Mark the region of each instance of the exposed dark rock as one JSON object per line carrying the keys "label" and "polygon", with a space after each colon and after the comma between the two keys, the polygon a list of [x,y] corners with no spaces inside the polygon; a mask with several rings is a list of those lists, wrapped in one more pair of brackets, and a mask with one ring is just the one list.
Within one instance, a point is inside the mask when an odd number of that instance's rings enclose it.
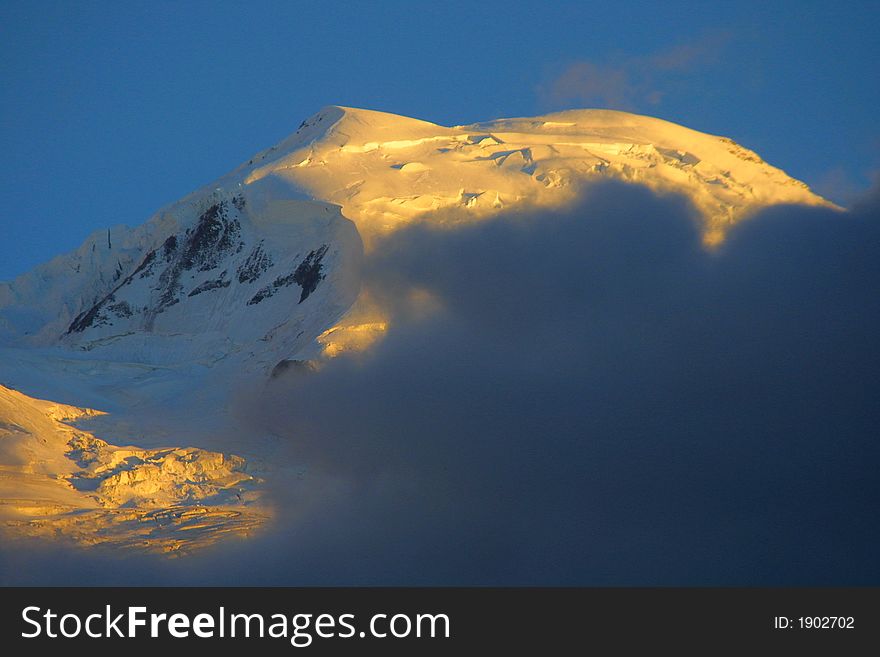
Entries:
{"label": "exposed dark rock", "polygon": [[275,293],[271,286],[267,286],[260,289],[247,303],[247,305],[254,305],[271,296]]}
{"label": "exposed dark rock", "polygon": [[64,333],[68,335],[72,333],[81,332],[90,327],[107,323],[106,315],[101,315],[101,311],[104,306],[115,301],[114,295],[123,287],[131,283],[136,275],[140,274],[141,279],[152,274],[152,266],[156,257],[156,252],[152,249],[145,256],[136,269],[109,293],[95,303],[87,310],[79,314]]}
{"label": "exposed dark rock", "polygon": [[322,260],[328,250],[328,245],[322,245],[319,249],[311,251],[298,266],[294,272],[277,278],[269,285],[262,288],[248,301],[246,305],[253,305],[260,302],[266,298],[273,296],[278,290],[296,283],[302,288],[299,304],[303,302],[317,287],[320,282],[325,276],[322,272]]}
{"label": "exposed dark rock", "polygon": [[[214,290],[228,288],[232,283],[225,269],[219,276],[215,275],[193,287],[193,278],[199,279],[197,272],[216,271],[222,262],[229,261],[231,255],[241,253],[245,248],[239,216],[246,206],[244,196],[238,195],[226,201],[218,201],[202,212],[194,226],[184,232],[169,236],[158,247],[147,252],[135,269],[102,298],[97,299],[71,322],[65,334],[82,332],[89,328],[111,323],[117,318],[129,318],[137,314],[144,315],[144,330],[151,330],[157,315],[184,299]],[[306,300],[325,277],[322,261],[328,251],[326,244],[308,253],[292,272],[276,277],[271,283],[260,288],[246,304],[254,305],[295,283],[301,287],[299,304]],[[241,284],[256,282],[274,266],[273,258],[262,241],[251,249],[246,258],[236,257],[235,276]],[[133,296],[122,291],[136,279],[154,277],[150,282],[151,300],[141,307],[142,301],[138,298],[136,310],[132,305]],[[125,274],[122,263],[117,263],[112,280],[117,281]],[[184,287],[192,288],[187,294]]]}
{"label": "exposed dark rock", "polygon": [[151,249],[146,255],[138,267],[125,279],[121,285],[129,284],[137,274],[141,274],[141,279],[152,274],[152,265],[156,257],[156,252]]}
{"label": "exposed dark rock", "polygon": [[[150,315],[153,317],[179,302],[183,287],[180,279],[185,270],[208,271],[218,266],[221,260],[232,250],[240,251],[244,244],[240,242],[241,227],[238,219],[229,217],[228,207],[224,200],[212,205],[202,213],[194,229],[187,230],[181,244],[177,236],[169,236],[162,248],[170,265],[161,273],[158,285],[154,288],[159,294],[158,300]],[[217,285],[211,288],[193,290],[189,296],[220,287],[228,286],[229,282],[221,283],[218,278]]]}
{"label": "exposed dark rock", "polygon": [[134,313],[129,303],[125,301],[121,301],[110,305],[106,308],[118,317],[123,318],[131,317]]}
{"label": "exposed dark rock", "polygon": [[214,280],[206,281],[194,288],[188,295],[189,298],[205,292],[216,289],[229,287],[232,281],[228,280],[216,279],[218,280]]}
{"label": "exposed dark rock", "polygon": [[163,257],[166,262],[170,262],[174,255],[177,249],[177,235],[170,235],[163,244]]}
{"label": "exposed dark rock", "polygon": [[112,292],[92,306],[89,310],[82,313],[76,317],[67,330],[67,334],[74,332],[81,332],[90,327],[104,325],[110,320],[106,315],[101,312],[107,304],[111,303],[116,300]]}
{"label": "exposed dark rock", "polygon": [[168,268],[164,270],[160,276],[158,284],[155,290],[160,293],[159,298],[153,309],[153,316],[164,311],[168,307],[175,304],[178,300],[177,295],[182,289],[180,278],[182,271],[180,262],[176,262]]}
{"label": "exposed dark rock", "polygon": [[93,325],[98,316],[100,309],[100,303],[91,307],[90,310],[84,312],[78,315],[71,324],[66,333],[81,332]]}
{"label": "exposed dark rock", "polygon": [[328,250],[328,245],[323,245],[316,251],[311,251],[308,255],[298,267],[294,273],[293,280],[302,287],[300,302],[301,303],[317,288],[318,283],[326,277],[322,272],[322,260]]}
{"label": "exposed dark rock", "polygon": [[220,259],[225,253],[237,246],[240,235],[240,222],[236,219],[229,219],[226,201],[220,201],[207,209],[200,217],[195,229],[187,232],[187,238],[184,246],[180,264],[183,270],[190,270],[196,268],[200,271],[207,271],[217,266]]}
{"label": "exposed dark rock", "polygon": [[255,246],[244,262],[240,265],[237,271],[238,275],[238,279],[240,283],[250,283],[255,281],[273,265],[272,256],[263,249],[263,243],[262,241],[256,246]]}

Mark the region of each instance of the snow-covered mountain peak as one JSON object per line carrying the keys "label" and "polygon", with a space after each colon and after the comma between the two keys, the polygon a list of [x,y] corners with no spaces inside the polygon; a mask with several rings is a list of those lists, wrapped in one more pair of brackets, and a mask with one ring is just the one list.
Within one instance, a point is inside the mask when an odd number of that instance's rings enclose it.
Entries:
{"label": "snow-covered mountain peak", "polygon": [[457,221],[477,220],[510,208],[555,208],[574,200],[590,181],[611,178],[686,195],[703,214],[705,240],[717,243],[730,225],[754,210],[775,203],[828,204],[805,186],[729,139],[705,134],[660,119],[610,110],[573,110],[534,117],[502,119],[450,127],[379,111],[329,105],[301,123],[295,132],[275,146],[253,156],[237,169],[160,211],[138,228],[117,227],[91,235],[77,251],[58,257],[0,289],[0,342],[92,350],[103,358],[161,364],[189,361],[208,363],[236,354],[263,368],[304,351],[350,307],[358,293],[362,239],[369,249],[386,233],[451,212]]}
{"label": "snow-covered mountain peak", "polygon": [[[374,289],[361,289],[361,262],[365,249],[382,249],[384,235],[417,222],[439,221],[453,225],[495,216],[507,209],[556,209],[589,192],[589,182],[609,178],[687,196],[702,215],[705,240],[719,241],[731,224],[757,209],[776,203],[828,204],[808,188],[729,139],[701,133],[660,119],[607,110],[578,110],[448,127],[382,112],[330,105],[302,122],[291,136],[245,161],[239,168],[164,208],[137,228],[118,226],[94,232],[77,248],[0,287],[0,464],[7,476],[0,483],[0,528],[13,536],[68,537],[79,543],[165,551],[191,550],[231,535],[249,535],[273,513],[261,499],[257,473],[272,456],[276,438],[235,427],[231,401],[245,389],[258,391],[268,373],[286,360],[311,361],[369,349],[394,328]],[[311,372],[311,362],[292,365],[293,371]],[[89,431],[66,420],[88,420]],[[430,294],[414,302],[432,308]],[[197,443],[211,450],[178,446]]]}
{"label": "snow-covered mountain peak", "polygon": [[728,226],[758,208],[779,203],[829,204],[800,183],[728,138],[705,134],[661,119],[610,110],[573,110],[534,117],[506,119],[449,127],[387,113],[332,106],[304,122],[299,131],[274,148],[252,159],[243,173],[246,185],[268,180],[282,181],[312,197],[341,205],[343,214],[356,222],[366,241],[441,210],[463,209],[474,218],[490,215],[501,209],[524,205],[551,207],[570,202],[592,179],[611,178],[687,195],[703,215],[706,241],[719,242]]}

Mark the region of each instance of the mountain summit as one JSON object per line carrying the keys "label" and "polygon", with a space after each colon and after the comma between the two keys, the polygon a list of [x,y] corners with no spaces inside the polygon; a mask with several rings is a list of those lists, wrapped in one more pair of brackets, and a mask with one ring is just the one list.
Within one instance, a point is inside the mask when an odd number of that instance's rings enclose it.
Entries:
{"label": "mountain summit", "polygon": [[208,363],[237,353],[268,367],[303,350],[342,316],[358,295],[362,239],[369,250],[378,238],[403,226],[456,211],[456,217],[478,219],[515,207],[557,207],[573,200],[590,180],[610,178],[686,195],[703,216],[705,241],[718,242],[730,225],[755,210],[776,203],[829,204],[804,185],[727,138],[708,135],[659,119],[610,110],[571,110],[537,117],[506,119],[452,127],[376,111],[330,106],[304,121],[293,135],[248,160],[234,171],[160,211],[138,228],[117,227],[91,235],[80,248],[0,287],[0,342],[23,345],[56,345],[93,352],[103,358],[159,364],[191,360]]}
{"label": "mountain summit", "polygon": [[597,177],[608,177],[687,195],[704,215],[708,240],[720,239],[726,226],[759,207],[780,203],[826,204],[803,184],[763,161],[758,155],[727,138],[704,134],[660,119],[611,110],[574,110],[527,118],[503,119],[449,128],[388,113],[330,106],[304,122],[295,134],[277,146],[258,155],[237,171],[249,186],[267,180],[284,181],[318,199],[338,204],[368,239],[373,232],[385,232],[434,210],[465,207],[477,215],[520,204],[559,205],[579,191],[581,184]]}

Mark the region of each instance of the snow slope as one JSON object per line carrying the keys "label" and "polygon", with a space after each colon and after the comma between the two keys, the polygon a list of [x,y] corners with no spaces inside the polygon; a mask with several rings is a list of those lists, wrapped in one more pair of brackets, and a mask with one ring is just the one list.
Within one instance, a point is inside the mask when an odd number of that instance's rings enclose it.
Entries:
{"label": "snow slope", "polygon": [[39,400],[0,385],[0,519],[8,537],[63,537],[85,545],[105,544],[159,552],[184,552],[214,543],[220,537],[254,532],[270,514],[254,487],[257,482],[243,458],[194,448],[147,449],[115,446],[67,423],[74,420],[97,415],[97,411]]}
{"label": "snow slope", "polygon": [[340,215],[337,206],[261,195],[259,189],[231,191],[216,189],[196,194],[164,210],[138,229],[116,229],[92,236],[76,252],[59,257],[7,285],[0,306],[0,334],[7,344],[30,346],[60,346],[93,352],[96,358],[156,364],[215,361],[235,354],[266,369],[311,341],[352,303],[359,289],[360,239],[353,224]]}

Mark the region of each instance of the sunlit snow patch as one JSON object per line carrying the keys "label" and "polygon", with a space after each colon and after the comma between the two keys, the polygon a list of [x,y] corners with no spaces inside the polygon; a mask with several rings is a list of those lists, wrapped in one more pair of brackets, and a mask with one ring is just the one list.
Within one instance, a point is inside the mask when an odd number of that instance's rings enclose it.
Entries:
{"label": "sunlit snow patch", "polygon": [[146,449],[114,446],[68,423],[75,420],[96,415],[96,411],[35,399],[0,385],[0,517],[0,527],[7,539],[30,537],[68,541],[82,545],[102,545],[154,552],[182,553],[207,546],[226,536],[246,537],[258,529],[271,513],[261,501],[260,482],[241,457],[193,448]]}

